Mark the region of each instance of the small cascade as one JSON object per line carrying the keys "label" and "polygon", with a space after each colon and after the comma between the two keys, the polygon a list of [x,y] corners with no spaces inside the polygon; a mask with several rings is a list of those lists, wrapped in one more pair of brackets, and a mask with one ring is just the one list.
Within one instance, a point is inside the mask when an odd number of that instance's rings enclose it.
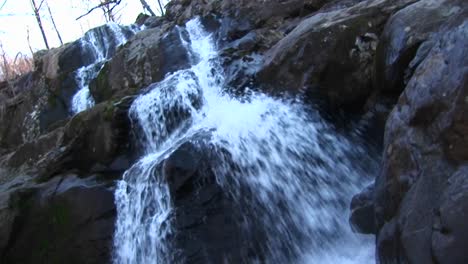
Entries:
{"label": "small cascade", "polygon": [[90,53],[92,63],[79,68],[75,73],[77,77],[75,77],[78,88],[72,99],[71,106],[71,110],[73,114],[86,110],[94,105],[94,100],[90,94],[89,87],[91,80],[95,79],[106,61],[112,57],[116,51],[118,47],[126,43],[128,39],[138,31],[138,27],[130,26],[124,27],[112,22],[102,26],[91,30],[85,33],[84,37],[79,40],[83,51]]}
{"label": "small cascade", "polygon": [[223,90],[224,76],[211,35],[205,32],[199,20],[194,18],[185,25],[190,39],[186,46],[193,59],[193,67],[168,75],[163,81],[151,85],[146,93],[139,96],[131,106],[130,113],[139,145],[143,148],[144,156],[125,173],[116,190],[117,217],[115,239],[115,263],[121,264],[140,263],[187,263],[182,259],[174,259],[171,240],[178,231],[173,228],[174,215],[168,183],[159,174],[158,166],[182,144],[202,132],[210,133],[209,143],[215,147],[221,162],[213,163],[217,184],[239,204],[245,219],[242,232],[253,235],[259,228],[264,235],[261,242],[263,256],[261,260],[254,258],[245,263],[373,263],[372,241],[352,233],[348,224],[348,205],[352,195],[366,185],[365,175],[373,172],[373,160],[359,144],[352,143],[335,132],[315,111],[304,106],[300,100],[285,100],[273,98],[264,94],[252,92],[241,98],[232,97]]}

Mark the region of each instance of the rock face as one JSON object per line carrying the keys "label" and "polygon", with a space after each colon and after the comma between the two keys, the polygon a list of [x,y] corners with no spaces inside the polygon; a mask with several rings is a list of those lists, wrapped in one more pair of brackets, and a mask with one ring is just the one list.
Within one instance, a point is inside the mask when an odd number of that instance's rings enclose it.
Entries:
{"label": "rock face", "polygon": [[76,75],[79,68],[90,65],[96,61],[96,57],[111,58],[117,49],[118,38],[129,37],[134,34],[130,29],[115,25],[111,26],[106,25],[88,31],[83,38],[46,52],[42,51],[35,54],[34,63],[35,71],[20,78],[9,85],[10,93],[0,103],[0,121],[2,125],[0,129],[0,148],[8,149],[16,147],[21,144],[35,139],[41,135],[52,130],[54,126],[70,117],[71,98],[77,91]]}
{"label": "rock face", "polygon": [[[468,259],[462,248],[466,243],[467,225],[461,223],[466,214],[466,191],[463,183],[466,178],[467,147],[466,134],[468,130],[466,115],[467,108],[468,68],[467,51],[468,25],[466,18],[468,13],[467,4],[462,1],[420,1],[396,13],[387,23],[377,51],[376,69],[379,88],[386,92],[402,92],[397,104],[390,115],[386,124],[382,170],[376,179],[374,192],[365,191],[354,199],[359,202],[352,205],[357,212],[369,205],[370,199],[363,200],[359,198],[372,196],[375,214],[369,217],[376,220],[377,250],[380,263],[466,263]],[[354,214],[350,220],[362,228],[369,219],[358,220],[360,214]]]}
{"label": "rock face", "polygon": [[4,263],[101,263],[109,261],[113,232],[113,224],[115,216],[115,207],[113,201],[113,190],[91,178],[85,180],[72,175],[60,175],[48,182],[41,184],[35,184],[28,181],[22,182],[18,180],[10,188],[2,190],[0,213],[2,220],[0,224],[0,234],[1,232],[0,248],[2,252],[0,259]]}
{"label": "rock face", "polygon": [[[467,131],[466,114],[467,108],[466,99],[468,83],[466,66],[467,23],[460,23],[441,35],[424,59],[416,69],[397,105],[387,121],[384,160],[382,171],[376,182],[376,215],[378,223],[384,230],[388,228],[388,222],[395,221],[395,230],[392,230],[392,236],[400,237],[399,248],[389,248],[384,242],[389,239],[384,235],[379,237],[379,249],[383,261],[388,261],[403,254],[394,254],[400,250],[407,252],[404,256],[412,263],[423,260],[427,263],[433,263],[432,251],[448,246],[447,243],[455,245],[465,240],[457,235],[467,231],[457,230],[456,234],[452,234],[452,227],[447,226],[444,220],[447,216],[441,214],[441,206],[454,198],[445,196],[446,188],[449,193],[455,178],[465,170],[457,171],[466,161],[467,139],[463,136]],[[462,255],[453,254],[453,261],[436,258],[437,263],[465,263],[468,259]],[[454,211],[445,212],[449,214],[460,214]]]}
{"label": "rock face", "polygon": [[60,127],[32,141],[27,142],[21,145],[14,151],[0,158],[0,164],[5,169],[9,169],[11,173],[35,175],[42,179],[47,179],[55,174],[71,169],[78,169],[82,171],[99,171],[104,172],[121,171],[128,167],[128,160],[124,154],[124,150],[128,147],[128,137],[129,121],[126,116],[126,112],[129,106],[128,102],[123,101],[115,103],[111,102],[101,104],[72,118],[64,127]]}
{"label": "rock face", "polygon": [[[117,40],[109,36],[116,33],[110,26],[104,26],[87,33],[93,35],[101,45],[99,50],[86,45],[80,40],[49,51],[35,54],[35,71],[9,83],[2,84],[0,92],[0,263],[106,263],[111,259],[112,240],[114,229],[115,208],[112,188],[114,177],[119,177],[129,165],[129,134],[130,120],[126,116],[133,97],[120,98],[102,103],[70,118],[69,107],[71,96],[76,92],[75,73],[77,69],[94,62],[98,53],[110,59],[117,47]],[[121,31],[129,37],[133,32]]]}
{"label": "rock face", "polygon": [[161,81],[165,75],[180,69],[188,67],[190,59],[182,42],[180,36],[186,34],[183,28],[165,26],[148,29],[140,33],[128,43],[114,56],[112,60],[105,64],[98,77],[90,85],[90,91],[96,102],[101,102],[113,98],[119,98],[123,96],[135,94],[141,89],[155,82]]}
{"label": "rock face", "polygon": [[[352,199],[350,223],[356,232],[376,234],[378,263],[468,263],[465,251],[468,228],[466,221],[468,206],[468,68],[468,5],[465,0],[241,0],[173,0],[167,5],[167,17],[139,17],[137,23],[146,27],[122,47],[118,47],[111,25],[93,30],[99,51],[78,41],[49,51],[35,54],[35,71],[16,80],[0,83],[0,263],[107,263],[111,262],[115,212],[113,184],[131,164],[137,153],[133,148],[128,110],[135,96],[173,72],[189,67],[195,60],[186,50],[188,38],[182,23],[198,15],[217,43],[225,74],[225,85],[227,93],[242,94],[247,87],[277,95],[298,96],[318,106],[325,115],[350,115],[354,120],[344,119],[347,124],[359,119],[370,144],[379,145],[384,136],[382,167],[373,184]],[[176,215],[175,229],[180,230],[171,239],[179,257],[188,263],[223,262],[241,263],[253,259],[263,259],[256,241],[261,241],[262,233],[248,234],[240,229],[242,207],[220,189],[213,175],[213,162],[220,162],[209,144],[195,140],[180,146],[156,167],[169,185]],[[92,64],[97,55],[104,56],[103,67],[89,86],[97,105],[72,117],[69,111],[71,97],[76,91],[76,73],[78,68]],[[128,27],[120,33],[127,38],[134,34]]]}
{"label": "rock face", "polygon": [[271,89],[280,89],[282,93],[285,89],[293,93],[303,93],[316,100],[322,98],[333,109],[345,108],[349,110],[359,110],[364,104],[372,92],[372,75],[373,63],[380,34],[386,21],[393,10],[398,9],[412,1],[363,1],[355,5],[317,14],[305,19],[290,33],[276,44],[271,50],[267,52],[263,68],[258,75],[262,82],[270,85]]}
{"label": "rock face", "polygon": [[260,251],[255,249],[255,240],[251,240],[254,234],[246,234],[242,229],[242,208],[218,185],[213,169],[216,163],[221,161],[215,148],[202,140],[194,140],[182,145],[167,158],[159,167],[163,176],[168,183],[175,210],[175,222],[173,226],[176,235],[173,239],[173,245],[176,252],[174,262],[189,263],[205,263],[209,261],[220,263],[227,261],[234,263],[244,263],[259,255]]}
{"label": "rock face", "polygon": [[376,232],[375,216],[374,197],[374,185],[372,184],[360,193],[352,198],[351,205],[350,205],[352,209],[350,219],[350,223],[353,230],[360,233],[367,234],[372,234]]}

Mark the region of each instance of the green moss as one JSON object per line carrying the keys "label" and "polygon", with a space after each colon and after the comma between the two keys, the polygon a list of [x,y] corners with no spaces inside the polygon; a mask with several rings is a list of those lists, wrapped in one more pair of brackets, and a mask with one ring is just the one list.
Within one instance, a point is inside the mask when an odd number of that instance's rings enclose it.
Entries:
{"label": "green moss", "polygon": [[98,103],[99,102],[105,100],[108,96],[112,94],[111,91],[108,77],[109,73],[109,65],[110,64],[106,63],[99,73],[97,77],[91,82],[90,87],[90,91],[92,95]]}
{"label": "green moss", "polygon": [[57,100],[56,96],[50,93],[48,97],[47,98],[47,103],[49,107],[55,107],[57,104]]}
{"label": "green moss", "polygon": [[103,117],[105,121],[112,121],[114,116],[114,113],[116,108],[115,104],[117,103],[113,100],[110,100],[110,101],[106,103],[103,114]]}
{"label": "green moss", "polygon": [[52,207],[51,218],[50,217],[51,223],[52,225],[57,228],[58,231],[64,231],[70,222],[71,213],[67,206],[63,204],[59,204],[61,205],[56,205]]}
{"label": "green moss", "polygon": [[37,249],[36,256],[39,260],[43,261],[47,259],[47,253],[48,253],[51,246],[49,240],[45,239],[41,241],[39,246]]}

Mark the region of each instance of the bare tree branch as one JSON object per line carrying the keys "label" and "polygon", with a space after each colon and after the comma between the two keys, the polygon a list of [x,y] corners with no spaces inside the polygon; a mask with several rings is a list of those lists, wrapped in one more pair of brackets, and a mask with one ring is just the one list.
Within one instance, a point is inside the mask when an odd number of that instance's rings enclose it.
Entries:
{"label": "bare tree branch", "polygon": [[49,15],[51,19],[51,21],[56,32],[59,40],[60,42],[62,46],[63,44],[63,42],[61,37],[60,32],[59,32],[54,19],[49,5],[47,1],[46,0],[46,5]]}
{"label": "bare tree branch", "polygon": [[40,4],[38,5],[37,9],[40,10],[45,0],[41,0]]}
{"label": "bare tree branch", "polygon": [[27,27],[27,40],[29,49],[31,53],[31,56],[34,57],[34,52],[31,45],[30,38],[30,34],[29,27]]}
{"label": "bare tree branch", "polygon": [[152,16],[156,16],[152,9],[150,7],[145,0],[140,0],[141,3],[143,7],[143,9],[148,11]]}
{"label": "bare tree branch", "polygon": [[95,6],[88,10],[85,14],[81,15],[75,19],[78,20],[88,15],[97,9],[102,9],[102,8],[107,6],[107,7],[111,5],[111,4],[115,5],[111,8],[111,11],[118,5],[121,3],[121,0],[101,0],[100,4]]}
{"label": "bare tree branch", "polygon": [[159,7],[161,12],[161,15],[164,16],[165,14],[163,6],[161,2],[161,0],[158,0]]}
{"label": "bare tree branch", "polygon": [[[33,9],[35,17],[36,17],[37,23],[39,27],[42,34],[42,35],[46,48],[49,49],[49,45],[47,39],[42,23],[42,21],[40,15],[39,10],[37,7],[35,0],[29,0],[31,1],[31,5]],[[40,3],[42,4],[42,3],[44,0]]]}
{"label": "bare tree branch", "polygon": [[4,0],[2,4],[0,4],[0,10],[6,5],[7,1],[8,0]]}

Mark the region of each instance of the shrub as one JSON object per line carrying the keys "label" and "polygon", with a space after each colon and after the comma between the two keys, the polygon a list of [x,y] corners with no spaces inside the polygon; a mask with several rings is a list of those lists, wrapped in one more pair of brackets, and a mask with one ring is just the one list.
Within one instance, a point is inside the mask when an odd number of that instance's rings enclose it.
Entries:
{"label": "shrub", "polygon": [[27,56],[20,52],[16,54],[14,58],[9,57],[4,50],[0,42],[0,82],[5,81],[9,81],[14,79],[28,72],[32,71],[33,66],[33,62],[32,58]]}

